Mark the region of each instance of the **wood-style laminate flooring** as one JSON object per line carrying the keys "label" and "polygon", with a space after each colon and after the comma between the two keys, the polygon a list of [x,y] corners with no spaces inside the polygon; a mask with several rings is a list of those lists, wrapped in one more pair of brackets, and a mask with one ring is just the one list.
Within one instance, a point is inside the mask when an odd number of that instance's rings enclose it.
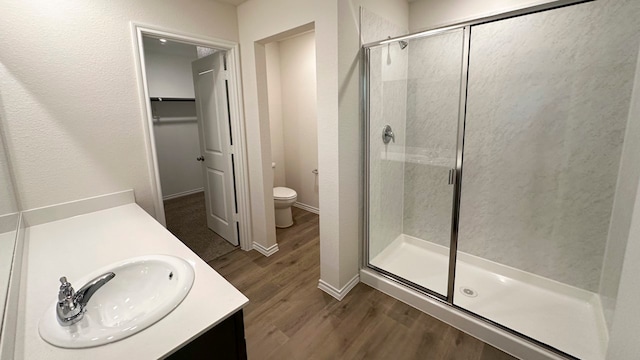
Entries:
{"label": "wood-style laminate flooring", "polygon": [[250,301],[244,311],[248,356],[250,360],[267,359],[413,359],[502,360],[514,358],[481,341],[382,293],[362,283],[358,284],[342,301],[338,301],[317,288],[320,273],[318,216],[293,207],[294,227],[277,230],[279,251],[270,257],[265,257],[255,251],[248,252],[237,250],[210,262],[211,266],[248,297]]}

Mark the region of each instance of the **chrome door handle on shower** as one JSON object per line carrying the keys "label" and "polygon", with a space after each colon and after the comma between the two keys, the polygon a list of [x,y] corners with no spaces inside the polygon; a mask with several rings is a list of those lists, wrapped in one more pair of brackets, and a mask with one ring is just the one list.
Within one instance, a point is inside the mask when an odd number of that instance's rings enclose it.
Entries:
{"label": "chrome door handle on shower", "polygon": [[200,161],[204,161],[205,160],[204,156],[200,156],[195,160]]}
{"label": "chrome door handle on shower", "polygon": [[384,126],[382,134],[382,139],[384,144],[388,144],[392,139],[395,144],[395,136],[392,129],[390,125],[389,126],[388,124]]}

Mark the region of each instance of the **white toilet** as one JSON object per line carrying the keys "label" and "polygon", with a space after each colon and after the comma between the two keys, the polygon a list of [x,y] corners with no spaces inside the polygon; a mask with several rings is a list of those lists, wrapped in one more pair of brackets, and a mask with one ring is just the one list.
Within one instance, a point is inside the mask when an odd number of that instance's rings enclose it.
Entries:
{"label": "white toilet", "polygon": [[[273,187],[273,193],[275,209],[275,224],[277,228],[286,228],[293,225],[291,206],[297,201],[297,194],[295,190],[285,187]],[[272,163],[272,168],[275,168],[275,163]]]}
{"label": "white toilet", "polygon": [[273,187],[273,192],[275,208],[275,224],[277,228],[284,228],[289,227],[293,225],[291,206],[296,202],[297,198],[297,193],[293,190],[289,188],[285,187]]}

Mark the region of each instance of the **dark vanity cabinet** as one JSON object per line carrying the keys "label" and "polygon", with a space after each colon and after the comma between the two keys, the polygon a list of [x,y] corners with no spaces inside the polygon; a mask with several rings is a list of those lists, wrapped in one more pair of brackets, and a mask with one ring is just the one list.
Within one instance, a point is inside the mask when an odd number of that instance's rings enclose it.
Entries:
{"label": "dark vanity cabinet", "polygon": [[[193,340],[178,350],[167,358],[171,360],[195,360],[204,359],[227,360],[243,360],[247,359],[246,345],[244,331],[243,316],[242,309],[222,322]],[[181,331],[177,328],[176,331]]]}

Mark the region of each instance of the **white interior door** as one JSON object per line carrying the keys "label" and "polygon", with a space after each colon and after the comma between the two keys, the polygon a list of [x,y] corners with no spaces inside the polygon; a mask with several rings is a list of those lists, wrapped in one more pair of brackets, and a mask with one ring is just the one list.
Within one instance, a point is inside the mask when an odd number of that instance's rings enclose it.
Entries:
{"label": "white interior door", "polygon": [[234,245],[238,245],[238,238],[236,230],[235,192],[233,178],[230,125],[227,94],[226,73],[224,66],[224,52],[217,52],[213,54],[194,61],[192,65],[200,141],[201,157],[197,159],[202,161],[203,169],[205,198],[207,217],[207,224],[209,228]]}

